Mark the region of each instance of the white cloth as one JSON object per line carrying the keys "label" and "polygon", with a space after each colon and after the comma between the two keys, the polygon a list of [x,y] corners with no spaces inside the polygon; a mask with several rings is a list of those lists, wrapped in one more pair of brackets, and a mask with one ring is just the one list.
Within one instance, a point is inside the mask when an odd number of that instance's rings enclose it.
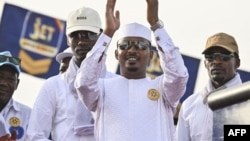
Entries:
{"label": "white cloth", "polygon": [[[100,38],[107,43],[98,42],[88,54],[86,59],[82,63],[77,75],[75,83],[76,89],[77,87],[79,97],[84,101],[86,106],[95,113],[96,127],[95,134],[97,141],[172,141],[174,132],[173,114],[181,96],[184,94],[188,77],[188,73],[180,53],[177,47],[175,47],[170,38],[164,29],[160,29],[155,31],[155,36],[162,39],[156,42],[163,48],[163,53],[159,51],[159,53],[161,64],[164,74],[153,80],[149,78],[137,79],[127,79],[121,76],[108,79],[99,79],[102,64],[105,64],[105,59],[102,59],[99,63],[98,61],[103,52],[107,52],[108,47],[104,46],[110,43],[111,39],[103,33]],[[157,89],[160,94],[159,100],[151,100],[147,97],[148,91],[153,88]],[[94,73],[88,74],[84,74],[85,71]]]}
{"label": "white cloth", "polygon": [[0,113],[0,137],[7,135],[5,134],[10,134],[10,132],[9,132],[7,127],[5,123],[6,123],[6,122],[2,115]]}
{"label": "white cloth", "polygon": [[[0,114],[0,129],[0,136],[6,135],[6,133],[10,135],[11,131],[15,130],[17,131],[16,138],[17,136],[17,141],[26,141],[26,136],[28,125],[29,120],[31,111],[31,108],[16,101],[12,99],[10,99],[10,100],[6,106],[3,109]],[[13,125],[10,124],[14,123],[13,124]]]}
{"label": "white cloth", "polygon": [[[84,106],[82,102],[78,99],[76,103],[75,113],[75,117],[76,117],[74,120],[73,124],[74,126],[73,125],[74,134],[81,136],[82,135],[92,135],[94,134],[94,130],[93,127],[94,127],[92,115],[90,114],[86,114],[84,113],[89,113],[85,107]],[[83,116],[84,115],[86,116]]]}
{"label": "white cloth", "polygon": [[[216,89],[211,85],[211,80],[209,80],[209,81],[205,88],[202,90],[189,96],[183,103],[180,111],[179,114],[178,122],[176,130],[176,140],[179,141],[212,141],[213,123],[213,113],[211,109],[209,107],[204,99],[210,93]],[[233,79],[228,82],[223,86],[221,87],[230,87],[242,84],[241,78],[240,77],[238,73]]]}
{"label": "white cloth", "polygon": [[[70,62],[69,67],[65,73],[54,76],[46,80],[40,91],[36,100],[34,104],[29,125],[28,132],[28,136],[30,141],[48,141],[49,134],[51,133],[53,141],[94,141],[94,137],[93,132],[90,127],[91,123],[93,126],[92,119],[93,119],[91,114],[79,100],[74,87],[74,81],[76,73],[78,69],[77,65],[74,62],[74,56]],[[110,72],[106,72],[106,68],[104,68],[102,77],[109,77]],[[91,74],[91,72],[84,72],[87,74]]]}

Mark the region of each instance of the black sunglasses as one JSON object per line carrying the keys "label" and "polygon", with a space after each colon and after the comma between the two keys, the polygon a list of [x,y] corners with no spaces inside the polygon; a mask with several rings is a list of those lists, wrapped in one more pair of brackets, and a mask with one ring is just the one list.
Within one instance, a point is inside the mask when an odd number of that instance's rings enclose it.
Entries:
{"label": "black sunglasses", "polygon": [[218,57],[223,61],[227,61],[236,56],[232,55],[234,54],[229,54],[217,53],[214,53],[210,54],[205,54],[205,59],[209,61],[213,61],[216,57]]}
{"label": "black sunglasses", "polygon": [[132,46],[132,44],[135,44],[133,45],[137,48],[135,49],[144,50],[151,46],[150,44],[151,43],[145,40],[131,41],[125,40],[121,40],[117,42],[117,47],[121,49],[122,50],[129,50]]}
{"label": "black sunglasses", "polygon": [[87,39],[91,41],[96,41],[98,39],[99,35],[93,32],[87,31],[76,31],[78,32],[74,32],[69,35],[69,37],[73,39],[74,40]]}
{"label": "black sunglasses", "polygon": [[21,60],[19,58],[6,56],[2,55],[0,55],[0,62],[4,62],[7,61],[14,64],[15,65],[20,65]]}

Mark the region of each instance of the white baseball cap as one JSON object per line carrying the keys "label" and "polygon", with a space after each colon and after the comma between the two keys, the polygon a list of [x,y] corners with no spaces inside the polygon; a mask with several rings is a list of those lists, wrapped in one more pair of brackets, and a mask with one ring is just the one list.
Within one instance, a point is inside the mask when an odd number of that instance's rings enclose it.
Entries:
{"label": "white baseball cap", "polygon": [[96,33],[100,33],[101,29],[102,29],[101,20],[100,16],[99,16],[98,12],[93,9],[85,7],[83,7],[71,12],[68,17],[66,24],[66,35],[68,35],[73,32],[76,31],[80,30],[84,30],[91,31]]}
{"label": "white baseball cap", "polygon": [[58,63],[61,63],[62,59],[66,57],[72,57],[73,55],[73,53],[71,47],[67,47],[69,48],[66,48],[63,52],[59,53],[56,55],[56,59]]}
{"label": "white baseball cap", "polygon": [[120,28],[118,32],[119,32],[118,35],[118,40],[125,37],[141,37],[150,41],[151,43],[151,30],[145,26],[141,24],[134,22],[135,23],[130,23],[125,25],[121,27]]}

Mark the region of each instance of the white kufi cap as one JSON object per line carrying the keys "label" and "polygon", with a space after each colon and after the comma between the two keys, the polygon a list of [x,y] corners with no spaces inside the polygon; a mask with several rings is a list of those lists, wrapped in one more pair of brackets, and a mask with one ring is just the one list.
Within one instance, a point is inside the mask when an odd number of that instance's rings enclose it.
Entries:
{"label": "white kufi cap", "polygon": [[121,27],[120,27],[118,35],[118,40],[125,37],[141,37],[146,39],[150,41],[151,43],[151,30],[145,26],[141,24],[137,23],[130,23],[125,25]]}
{"label": "white kufi cap", "polygon": [[68,57],[72,57],[73,55],[73,53],[71,47],[66,48],[63,52],[61,52],[56,55],[56,59],[58,63],[62,63],[60,62],[64,59],[62,58]]}

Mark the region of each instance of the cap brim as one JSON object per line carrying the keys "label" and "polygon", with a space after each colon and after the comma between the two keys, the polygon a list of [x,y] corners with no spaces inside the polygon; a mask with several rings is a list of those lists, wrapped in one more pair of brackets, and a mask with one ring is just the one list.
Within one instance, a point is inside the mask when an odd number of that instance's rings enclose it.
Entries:
{"label": "cap brim", "polygon": [[66,57],[71,57],[74,55],[71,53],[63,52],[58,54],[57,53],[56,60],[58,63],[61,63],[61,60]]}
{"label": "cap brim", "polygon": [[16,65],[13,64],[9,62],[2,62],[1,64],[0,62],[0,67],[5,66],[3,65],[7,65],[10,66],[14,68],[18,74],[19,75],[21,71],[20,72],[20,68]]}
{"label": "cap brim", "polygon": [[226,49],[228,51],[233,53],[235,51],[230,48],[226,46],[218,44],[215,45],[213,45],[211,46],[206,48],[202,53],[203,54],[207,53],[206,52],[214,47],[220,47]]}
{"label": "cap brim", "polygon": [[70,27],[66,29],[66,35],[68,35],[73,32],[81,30],[85,30],[90,31],[96,33],[100,33],[100,28],[91,26],[73,26],[75,27]]}

